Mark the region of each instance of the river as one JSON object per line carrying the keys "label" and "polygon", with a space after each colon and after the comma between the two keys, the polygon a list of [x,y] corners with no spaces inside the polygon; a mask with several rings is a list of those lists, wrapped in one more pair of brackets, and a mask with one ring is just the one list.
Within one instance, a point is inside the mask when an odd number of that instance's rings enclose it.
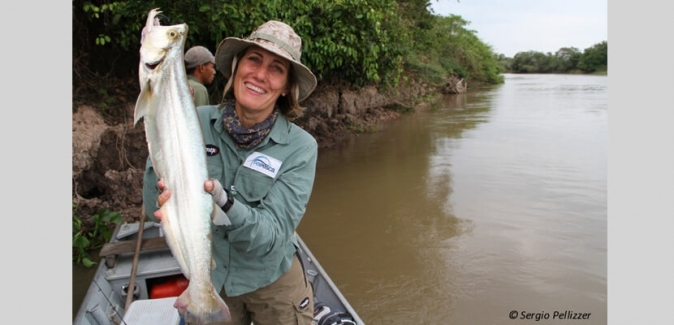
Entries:
{"label": "river", "polygon": [[[384,125],[381,131],[357,136],[340,147],[320,150],[314,191],[298,233],[366,324],[522,324],[532,322],[547,324],[607,324],[607,99],[608,77],[579,75],[506,75],[504,84],[462,94],[445,96],[430,106]],[[74,311],[79,307],[77,294],[85,291],[76,284],[88,285],[83,276],[74,275]],[[576,315],[587,318],[579,321],[567,319]]]}
{"label": "river", "polygon": [[446,96],[432,106],[390,123],[382,131],[357,137],[341,148],[320,151],[314,192],[298,232],[366,324],[498,324],[537,321],[553,324],[574,321],[569,319],[559,320],[563,315],[588,314],[581,324],[607,324],[607,76],[567,75],[505,75],[505,84],[467,94]]}

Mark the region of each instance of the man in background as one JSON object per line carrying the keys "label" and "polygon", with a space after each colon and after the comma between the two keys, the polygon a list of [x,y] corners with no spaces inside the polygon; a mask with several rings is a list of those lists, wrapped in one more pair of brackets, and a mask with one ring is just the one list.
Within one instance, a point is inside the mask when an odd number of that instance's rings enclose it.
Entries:
{"label": "man in background", "polygon": [[196,107],[210,104],[208,91],[205,86],[211,84],[215,77],[216,72],[214,56],[206,47],[200,46],[193,46],[185,54],[185,66],[188,77],[188,83],[193,92],[193,97]]}

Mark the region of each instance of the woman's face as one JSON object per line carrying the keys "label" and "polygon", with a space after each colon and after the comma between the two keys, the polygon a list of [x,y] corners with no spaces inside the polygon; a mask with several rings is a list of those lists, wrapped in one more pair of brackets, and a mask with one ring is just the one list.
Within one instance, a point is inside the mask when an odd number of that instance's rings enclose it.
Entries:
{"label": "woman's face", "polygon": [[238,68],[235,75],[233,85],[236,102],[236,107],[249,114],[262,114],[265,118],[273,111],[275,103],[279,96],[284,95],[288,92],[288,79],[290,66],[290,62],[284,58],[257,46],[250,46],[246,51],[242,58],[238,61]]}

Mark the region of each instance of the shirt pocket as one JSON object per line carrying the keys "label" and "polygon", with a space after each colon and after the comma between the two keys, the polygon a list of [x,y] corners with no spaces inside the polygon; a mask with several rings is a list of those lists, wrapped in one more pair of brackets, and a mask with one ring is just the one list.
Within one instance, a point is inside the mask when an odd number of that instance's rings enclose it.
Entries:
{"label": "shirt pocket", "polygon": [[224,166],[221,157],[219,155],[215,156],[207,157],[208,173],[208,177],[214,179],[218,179],[222,184],[222,177],[224,173]]}
{"label": "shirt pocket", "polygon": [[234,185],[237,192],[247,202],[252,206],[257,206],[260,202],[269,192],[274,182],[274,179],[266,175],[243,166],[240,166],[236,177],[234,181]]}

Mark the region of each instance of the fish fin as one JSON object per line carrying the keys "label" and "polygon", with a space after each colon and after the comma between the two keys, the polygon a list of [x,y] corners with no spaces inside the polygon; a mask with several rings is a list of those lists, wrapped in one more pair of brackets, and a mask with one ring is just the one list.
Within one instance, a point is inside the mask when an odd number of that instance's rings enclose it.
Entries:
{"label": "fish fin", "polygon": [[214,207],[213,205],[212,220],[213,224],[220,226],[229,226],[232,224],[231,221],[227,215],[217,204],[213,203]]}
{"label": "fish fin", "polygon": [[142,85],[142,89],[140,94],[137,100],[134,112],[134,126],[149,112],[149,108],[151,103],[152,95],[152,88],[149,82],[144,85]]}
{"label": "fish fin", "polygon": [[162,12],[159,8],[155,8],[150,11],[146,20],[146,24],[143,28],[141,32],[141,44],[143,44],[144,39],[147,33],[151,31],[153,26],[157,26],[160,25],[159,20],[159,19],[155,17]]}
{"label": "fish fin", "polygon": [[175,301],[174,306],[184,320],[186,324],[198,324],[225,323],[231,321],[231,314],[227,305],[217,292],[213,286],[211,286],[212,293],[209,295],[210,301],[199,304],[193,303],[190,296],[189,286]]}

